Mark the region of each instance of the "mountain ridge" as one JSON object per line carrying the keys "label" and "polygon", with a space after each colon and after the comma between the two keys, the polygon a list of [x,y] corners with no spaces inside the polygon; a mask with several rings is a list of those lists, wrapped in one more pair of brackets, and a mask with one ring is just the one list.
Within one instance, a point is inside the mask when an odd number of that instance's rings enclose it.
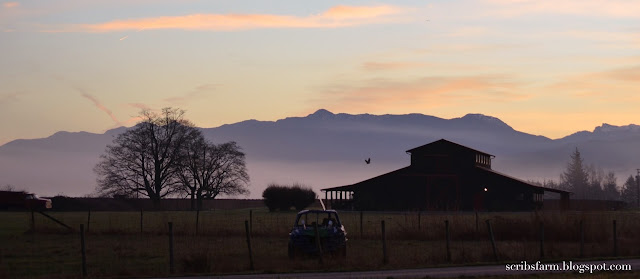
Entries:
{"label": "mountain ridge", "polygon": [[[461,117],[447,119],[416,113],[396,115],[390,114],[383,115],[334,113],[323,108],[303,117],[288,117],[274,121],[247,120],[210,128],[200,128],[205,137],[217,143],[236,140],[246,153],[248,170],[252,179],[252,198],[259,197],[267,183],[289,183],[298,182],[312,186],[318,193],[320,188],[350,184],[406,166],[409,162],[406,150],[443,138],[495,155],[494,165],[497,170],[522,179],[557,179],[573,150],[579,148],[586,163],[612,170],[619,174],[620,180],[635,170],[640,154],[636,147],[640,139],[640,125],[616,126],[604,123],[590,131],[580,131],[560,139],[553,139],[516,130],[498,118],[472,112]],[[26,188],[41,195],[88,195],[95,189],[95,175],[92,170],[102,153],[115,136],[129,128],[119,127],[101,134],[85,132],[57,132],[46,138],[12,141],[0,146],[0,185],[9,184]],[[365,158],[372,158],[372,164],[363,164]]]}

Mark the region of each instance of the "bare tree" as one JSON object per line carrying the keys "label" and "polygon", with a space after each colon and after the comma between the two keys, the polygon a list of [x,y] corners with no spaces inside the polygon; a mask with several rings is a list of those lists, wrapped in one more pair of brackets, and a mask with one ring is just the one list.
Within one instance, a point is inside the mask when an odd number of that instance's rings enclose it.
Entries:
{"label": "bare tree", "polygon": [[184,111],[171,108],[164,108],[161,113],[155,113],[149,110],[142,110],[141,115],[143,120],[134,127],[116,137],[111,145],[107,146],[106,153],[101,156],[101,160],[94,169],[98,176],[98,192],[102,195],[112,196],[116,194],[130,196],[141,194],[150,198],[158,208],[160,199],[174,194],[179,190],[178,186],[180,182],[175,175],[183,148],[189,142],[201,137],[201,133],[189,122],[184,119]]}
{"label": "bare tree", "polygon": [[245,156],[240,147],[234,142],[230,142],[218,145],[208,142],[202,138],[189,142],[191,143],[184,149],[182,162],[178,175],[182,184],[182,189],[191,198],[191,209],[193,210],[197,200],[197,208],[201,210],[203,199],[213,199],[222,194],[229,195],[248,194],[247,185],[249,181],[249,177],[246,169]]}
{"label": "bare tree", "polygon": [[615,172],[612,171],[608,172],[604,179],[603,186],[603,190],[605,199],[608,200],[620,200],[620,193],[618,189],[617,182],[617,178],[614,173]]}
{"label": "bare tree", "polygon": [[16,191],[16,190],[15,186],[14,186],[10,184],[5,184],[1,189],[0,187],[0,191]]}

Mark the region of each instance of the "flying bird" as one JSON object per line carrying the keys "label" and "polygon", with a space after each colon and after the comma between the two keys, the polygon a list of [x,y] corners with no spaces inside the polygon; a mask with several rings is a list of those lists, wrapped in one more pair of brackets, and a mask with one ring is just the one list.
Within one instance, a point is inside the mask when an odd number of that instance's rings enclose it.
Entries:
{"label": "flying bird", "polygon": [[365,160],[366,164],[370,164],[371,160],[370,158],[366,159]]}

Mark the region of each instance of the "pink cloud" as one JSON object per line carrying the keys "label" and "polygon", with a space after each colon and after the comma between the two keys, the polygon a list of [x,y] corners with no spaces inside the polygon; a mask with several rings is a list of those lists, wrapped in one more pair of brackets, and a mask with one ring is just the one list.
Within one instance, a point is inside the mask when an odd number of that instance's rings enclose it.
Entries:
{"label": "pink cloud", "polygon": [[626,104],[640,101],[640,97],[637,93],[637,82],[640,78],[640,66],[631,66],[633,67],[620,68],[599,72],[588,73],[566,77],[559,81],[546,86],[544,89],[550,92],[562,92],[573,99],[588,100],[594,103],[601,103],[605,102],[609,103]]}
{"label": "pink cloud", "polygon": [[349,6],[339,5],[331,8],[319,17],[327,18],[342,19],[367,18],[379,17],[400,12],[400,9],[396,7],[386,5],[374,6]]}
{"label": "pink cloud", "polygon": [[617,69],[613,70],[605,73],[606,76],[612,79],[617,80],[636,83],[640,80],[640,66],[634,66],[636,67],[632,67]]}
{"label": "pink cloud", "polygon": [[485,1],[496,6],[492,13],[500,16],[513,17],[531,14],[566,14],[595,16],[618,17],[638,17],[640,9],[640,1],[616,0],[592,0],[588,1],[580,0],[564,0],[560,1],[554,0],[487,0]]}
{"label": "pink cloud", "polygon": [[167,16],[147,18],[116,20],[107,22],[91,24],[67,25],[57,29],[49,30],[51,32],[111,32],[120,31],[164,29],[201,30],[226,31],[273,28],[333,28],[386,22],[390,21],[390,16],[400,14],[404,10],[395,6],[383,5],[377,6],[336,6],[321,14],[304,17],[283,15],[261,14],[194,14],[179,16]]}
{"label": "pink cloud", "polygon": [[8,8],[15,8],[19,6],[21,4],[18,2],[5,2],[4,4],[3,2],[3,7]]}
{"label": "pink cloud", "polygon": [[340,110],[383,111],[391,111],[398,108],[414,110],[450,106],[460,102],[506,102],[523,100],[530,97],[526,95],[513,93],[518,92],[520,87],[518,83],[509,81],[509,77],[499,76],[464,76],[462,77],[429,77],[411,81],[403,82],[380,79],[370,80],[359,86],[341,85],[336,85],[324,88],[321,98],[311,101],[325,107]]}

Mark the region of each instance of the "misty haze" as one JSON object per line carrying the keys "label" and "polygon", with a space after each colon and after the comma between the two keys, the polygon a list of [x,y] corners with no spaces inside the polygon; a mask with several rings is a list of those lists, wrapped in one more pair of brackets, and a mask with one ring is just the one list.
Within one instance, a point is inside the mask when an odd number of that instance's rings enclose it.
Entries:
{"label": "misty haze", "polygon": [[[640,157],[640,150],[634,147],[640,139],[640,126],[632,125],[620,127],[604,124],[591,131],[583,131],[555,140],[512,129],[509,125],[494,117],[477,114],[469,114],[460,118],[445,119],[419,114],[398,115],[334,114],[324,109],[304,117],[291,117],[273,122],[252,120],[210,128],[201,129],[206,138],[217,143],[236,141],[246,154],[247,166],[251,178],[250,195],[242,198],[258,198],[269,183],[300,183],[311,187],[319,193],[319,189],[350,184],[408,165],[409,157],[404,151],[439,139],[444,138],[491,153],[496,156],[493,168],[521,179],[542,182],[546,180],[558,180],[575,148],[579,148],[586,163],[617,174],[620,183],[635,172],[635,158]],[[85,196],[94,194],[96,183],[93,168],[106,147],[118,133],[124,132],[126,128],[118,128],[102,134],[59,132],[47,138],[12,141],[0,147],[0,174],[4,183],[18,186],[43,196]],[[371,157],[371,165],[363,162]]]}

